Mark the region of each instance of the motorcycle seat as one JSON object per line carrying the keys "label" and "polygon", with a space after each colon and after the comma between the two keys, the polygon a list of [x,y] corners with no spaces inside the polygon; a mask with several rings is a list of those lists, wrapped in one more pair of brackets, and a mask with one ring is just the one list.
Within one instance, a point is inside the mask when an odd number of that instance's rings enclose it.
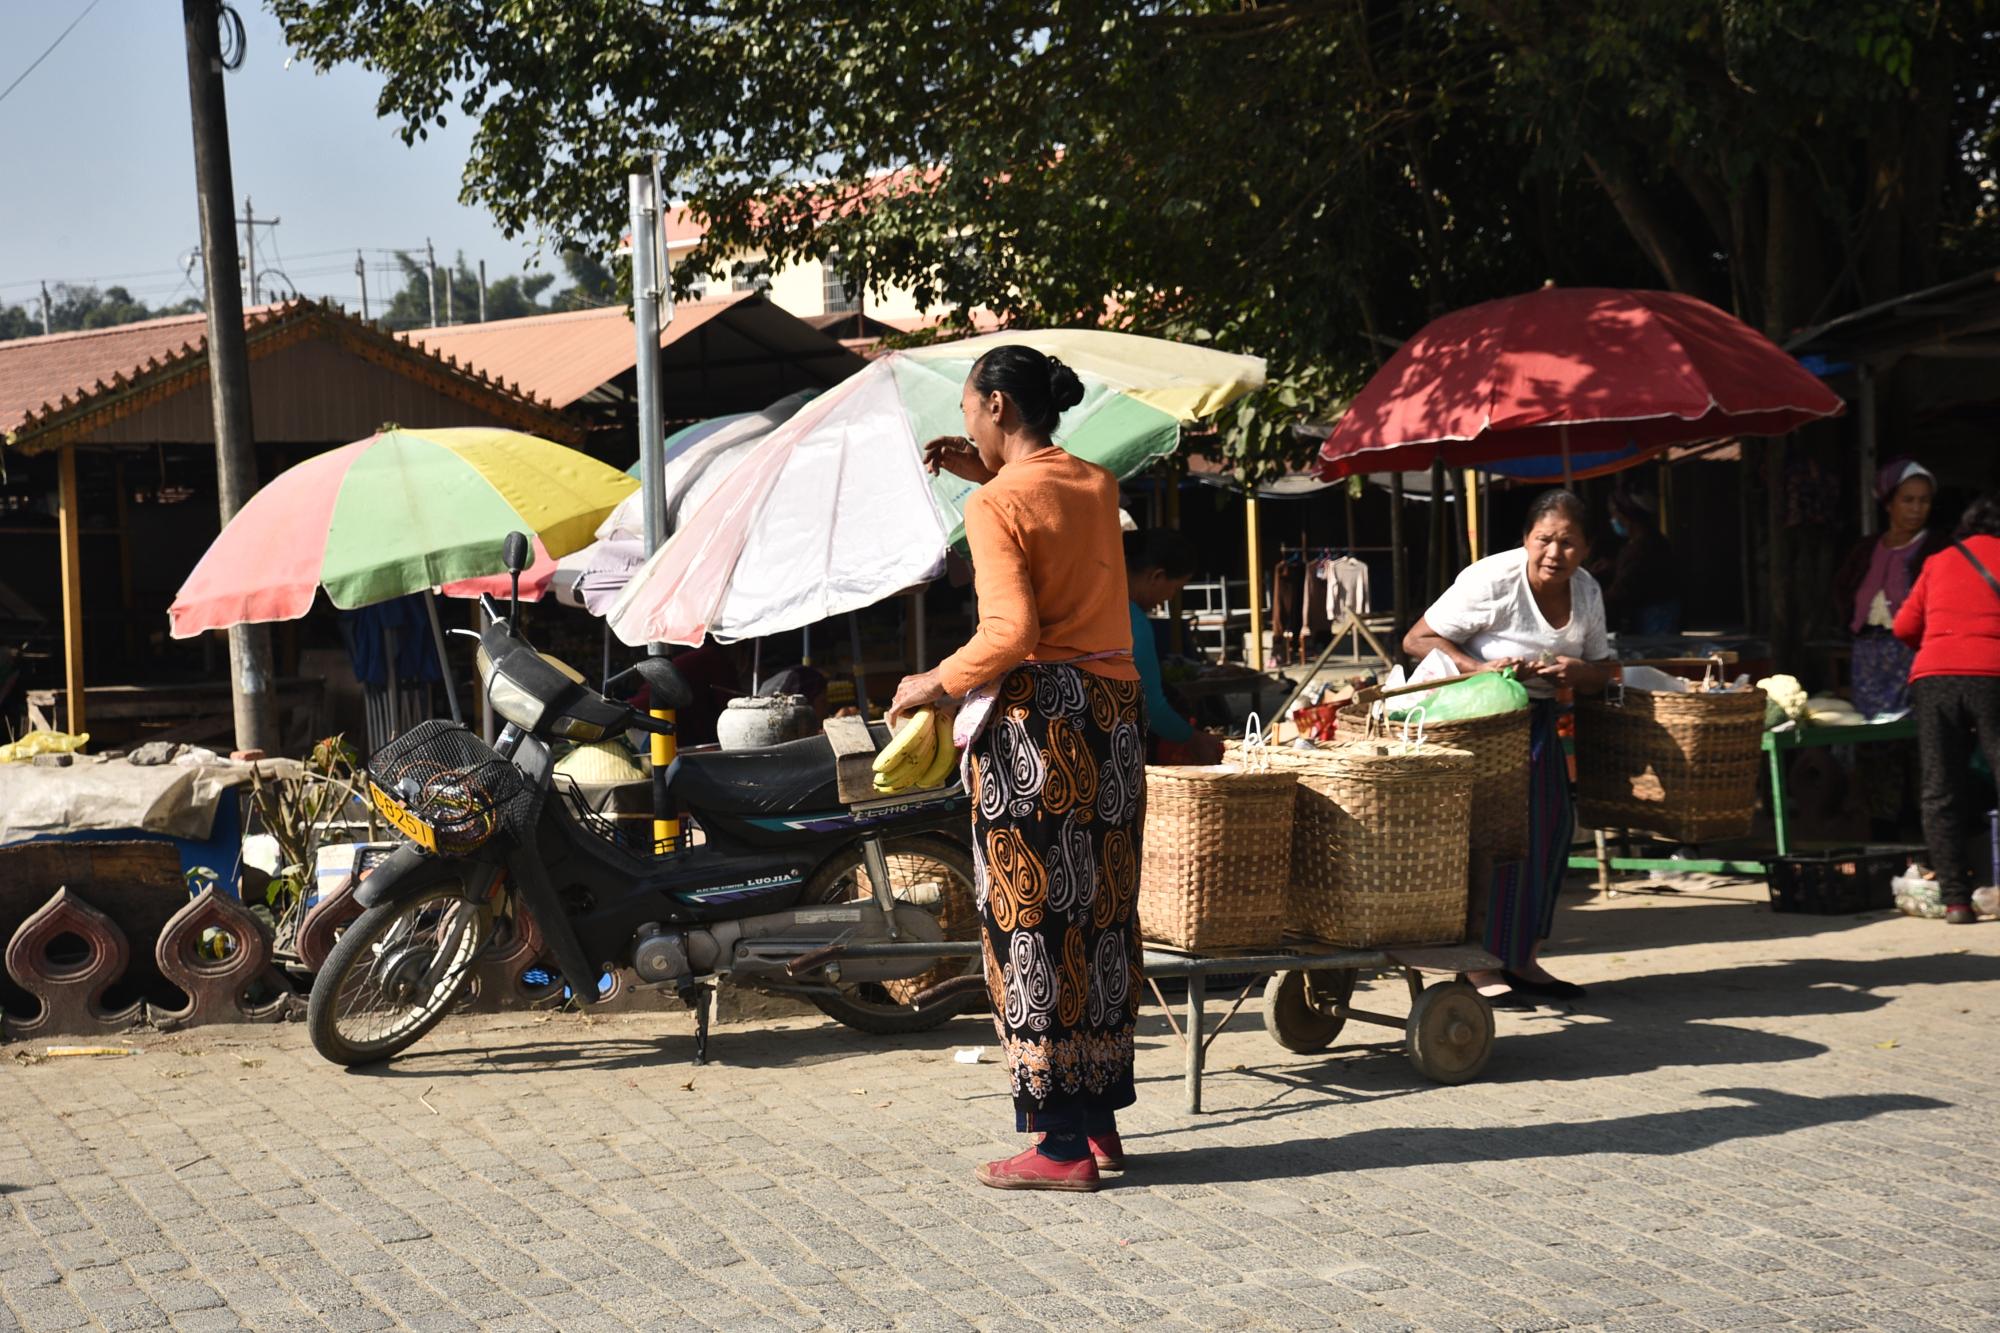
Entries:
{"label": "motorcycle seat", "polygon": [[[678,799],[692,810],[735,815],[778,815],[841,809],[833,748],[824,734],[771,746],[742,749],[689,751],[678,756],[669,771],[669,785]],[[877,727],[878,743],[886,743],[887,729]]]}

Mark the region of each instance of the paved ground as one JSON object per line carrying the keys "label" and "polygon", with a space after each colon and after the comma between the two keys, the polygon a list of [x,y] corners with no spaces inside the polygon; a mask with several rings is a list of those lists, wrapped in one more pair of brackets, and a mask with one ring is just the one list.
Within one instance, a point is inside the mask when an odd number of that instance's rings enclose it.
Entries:
{"label": "paved ground", "polygon": [[1489,1077],[1459,1089],[1424,1085],[1391,1047],[1287,1057],[1251,1021],[1217,1042],[1205,1116],[1181,1115],[1180,1052],[1156,1015],[1144,1035],[1141,1104],[1126,1122],[1137,1161],[1125,1181],[1097,1196],[1002,1195],[974,1184],[972,1166],[1015,1148],[999,1071],[951,1059],[991,1031],[973,1018],[925,1038],[878,1042],[807,1021],[719,1031],[716,1066],[690,1069],[685,1023],[671,1017],[454,1020],[386,1071],[350,1075],[318,1063],[298,1029],[222,1028],[142,1041],[135,1058],[26,1062],[40,1047],[0,1051],[0,1328],[733,1328],[1584,1328],[1667,1330],[1748,1326],[1910,1329],[2000,1327],[2000,1043],[2000,926],[1959,929],[1894,918],[1776,918],[1743,887],[1576,902],[1559,925],[1569,973],[1597,986],[1573,1012],[1507,1017]]}

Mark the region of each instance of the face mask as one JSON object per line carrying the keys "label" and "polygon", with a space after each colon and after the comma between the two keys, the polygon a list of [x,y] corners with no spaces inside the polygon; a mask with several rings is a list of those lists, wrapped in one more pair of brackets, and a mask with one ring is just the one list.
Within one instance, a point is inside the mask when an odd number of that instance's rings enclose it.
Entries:
{"label": "face mask", "polygon": [[1628,535],[1628,527],[1622,518],[1614,515],[1610,521],[1610,526],[1615,535],[1622,538]]}

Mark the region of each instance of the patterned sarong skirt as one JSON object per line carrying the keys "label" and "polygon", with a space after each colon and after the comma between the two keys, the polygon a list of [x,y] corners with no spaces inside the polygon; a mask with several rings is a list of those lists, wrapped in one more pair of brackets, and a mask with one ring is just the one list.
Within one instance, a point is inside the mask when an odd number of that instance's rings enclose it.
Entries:
{"label": "patterned sarong skirt", "polygon": [[1021,1132],[1066,1126],[1132,1104],[1134,1029],[1142,982],[1142,953],[1136,914],[1144,790],[1145,717],[1140,683],[1105,679],[1070,665],[1028,663],[1004,677],[990,721],[971,748],[969,772],[974,794],[973,845],[983,940],[983,964]]}

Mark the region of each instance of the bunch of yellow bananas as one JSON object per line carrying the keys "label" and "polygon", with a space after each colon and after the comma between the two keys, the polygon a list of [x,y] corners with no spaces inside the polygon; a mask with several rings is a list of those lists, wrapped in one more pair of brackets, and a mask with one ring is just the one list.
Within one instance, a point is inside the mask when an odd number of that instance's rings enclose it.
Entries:
{"label": "bunch of yellow bananas", "polygon": [[873,760],[873,785],[878,794],[889,795],[905,791],[930,789],[944,785],[956,770],[959,753],[952,740],[950,721],[927,707],[912,714]]}

